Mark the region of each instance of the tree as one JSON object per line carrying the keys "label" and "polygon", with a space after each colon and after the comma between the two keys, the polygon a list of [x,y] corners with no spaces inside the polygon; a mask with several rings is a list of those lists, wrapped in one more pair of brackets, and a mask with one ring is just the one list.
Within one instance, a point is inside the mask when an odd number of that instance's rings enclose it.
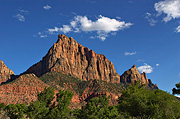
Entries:
{"label": "tree", "polygon": [[70,115],[70,111],[69,107],[68,107],[72,98],[73,94],[73,93],[68,90],[65,91],[59,90],[59,92],[60,93],[56,94],[57,98],[56,101],[58,102],[57,106],[56,106],[51,110],[49,112],[46,116],[47,119],[55,119],[59,118],[63,119],[64,118],[68,118]]}
{"label": "tree", "polygon": [[28,108],[27,116],[31,119],[41,119],[46,116],[46,115],[49,111],[49,109],[50,108],[46,107],[46,104],[40,101],[36,101],[32,103],[31,102]]}
{"label": "tree", "polygon": [[[172,89],[173,93],[173,95],[176,94],[180,94],[180,83],[175,84],[175,86],[177,87]],[[176,90],[176,88],[177,88],[177,89]]]}
{"label": "tree", "polygon": [[77,115],[78,118],[83,119],[105,119],[114,118],[114,119],[119,117],[119,114],[117,108],[114,106],[112,106],[108,107],[110,96],[106,97],[106,95],[102,96],[93,98],[87,102],[87,103],[83,108],[82,106],[82,111],[80,112],[79,110],[75,112],[78,113],[76,112],[81,113]]}
{"label": "tree", "polygon": [[178,117],[179,115],[180,117],[180,103],[174,96],[167,93],[158,89],[159,90],[152,91],[148,90],[143,87],[138,83],[134,84],[136,85],[129,86],[126,90],[123,91],[121,96],[118,101],[119,103],[119,112],[126,116],[126,117],[131,116],[129,117],[146,118],[153,118],[160,119],[164,118],[165,119],[169,118],[173,119]]}
{"label": "tree", "polygon": [[54,88],[51,87],[45,88],[44,91],[43,91],[39,93],[38,94],[38,101],[36,101],[32,103],[31,102],[28,108],[28,112],[27,114],[29,118],[34,119],[41,119],[45,117],[46,117],[46,116],[48,113],[51,107],[50,107],[52,102],[55,97],[54,96],[55,92],[54,94]]}
{"label": "tree", "polygon": [[38,93],[38,99],[40,102],[44,102],[46,105],[46,107],[50,107],[49,106],[55,97],[53,96],[55,95],[54,88],[52,87],[45,88],[47,87],[45,87],[44,91],[43,91],[40,93]]}
{"label": "tree", "polygon": [[23,118],[24,115],[27,111],[27,105],[23,104],[19,104],[13,105],[15,104],[8,104],[10,105],[6,106],[5,111],[6,111],[8,116],[12,119],[19,119]]}

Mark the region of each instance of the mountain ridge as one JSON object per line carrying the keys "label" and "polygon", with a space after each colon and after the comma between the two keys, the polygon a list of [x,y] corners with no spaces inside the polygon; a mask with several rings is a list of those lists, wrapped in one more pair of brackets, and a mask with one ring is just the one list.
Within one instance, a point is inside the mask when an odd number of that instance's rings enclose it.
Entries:
{"label": "mountain ridge", "polygon": [[58,35],[58,39],[56,43],[52,46],[48,52],[43,58],[42,60],[34,65],[28,69],[25,73],[33,73],[37,75],[38,77],[50,71],[54,71],[63,72],[67,74],[70,74],[74,76],[84,80],[97,79],[104,80],[108,82],[119,83],[120,83],[120,76],[115,70],[113,63],[107,59],[104,55],[100,54],[96,54],[93,50],[91,50],[88,48],[83,46],[75,41],[72,37],[68,38],[67,36],[62,34],[63,35]]}
{"label": "mountain ridge", "polygon": [[[0,81],[4,80],[3,81],[0,86],[0,103],[5,103],[5,104],[22,102],[28,104],[28,101],[35,101],[37,98],[37,94],[42,91],[47,86],[51,86],[58,90],[68,90],[73,91],[74,95],[72,99],[72,108],[79,108],[81,103],[85,103],[92,98],[97,96],[106,95],[111,96],[110,100],[110,104],[116,104],[119,96],[121,96],[121,91],[126,88],[128,84],[132,84],[138,81],[143,84],[151,90],[158,89],[157,85],[154,85],[151,80],[147,78],[146,73],[140,74],[135,65],[134,65],[120,76],[116,71],[113,63],[106,58],[105,55],[97,54],[92,50],[88,48],[83,46],[75,41],[72,37],[68,38],[67,36],[62,34],[63,35],[58,35],[58,39],[56,43],[49,49],[47,54],[43,57],[41,61],[33,65],[23,73],[17,76],[3,63],[0,66],[0,72],[5,72],[0,74]],[[5,74],[8,78],[4,77]],[[17,84],[18,81],[21,84]],[[24,94],[22,93],[27,90]]]}

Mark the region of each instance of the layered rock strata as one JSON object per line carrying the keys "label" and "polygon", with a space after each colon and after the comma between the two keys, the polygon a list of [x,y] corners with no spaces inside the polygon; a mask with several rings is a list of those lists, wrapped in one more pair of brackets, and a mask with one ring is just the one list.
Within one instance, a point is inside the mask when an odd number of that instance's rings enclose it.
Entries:
{"label": "layered rock strata", "polygon": [[37,96],[38,92],[39,92],[43,91],[45,87],[47,87],[49,86],[37,78],[34,74],[26,74],[24,75],[23,75],[11,82],[7,84],[1,85],[0,88],[0,103],[10,104],[23,103],[29,104],[29,103],[37,100]]}
{"label": "layered rock strata", "polygon": [[116,83],[120,83],[120,76],[115,70],[113,63],[107,59],[104,55],[100,54],[96,54],[94,51],[87,48],[78,43],[71,37],[69,38],[65,35],[59,35],[58,37],[58,41],[52,46],[46,55],[42,60],[28,69],[25,73],[33,73],[39,77],[40,76],[46,73],[51,71],[64,72],[65,74],[69,74],[84,80],[96,79],[103,80],[109,82]]}

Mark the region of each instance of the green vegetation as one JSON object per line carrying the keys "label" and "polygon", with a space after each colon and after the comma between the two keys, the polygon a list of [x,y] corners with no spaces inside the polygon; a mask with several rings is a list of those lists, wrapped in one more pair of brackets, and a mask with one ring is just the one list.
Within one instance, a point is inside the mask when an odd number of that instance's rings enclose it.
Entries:
{"label": "green vegetation", "polygon": [[70,75],[64,74],[60,72],[49,72],[40,77],[41,80],[51,86],[58,90],[61,89],[67,89],[71,91],[75,91],[77,95],[82,95],[83,91],[84,93],[85,88],[89,87],[90,88],[89,92],[93,91],[98,92],[106,91],[116,94],[122,93],[120,92],[128,86],[125,84],[120,83],[120,84],[109,83],[105,81],[99,80],[94,79],[94,80],[85,81],[81,79],[74,77]]}
{"label": "green vegetation", "polygon": [[93,98],[86,103],[81,109],[70,110],[69,105],[73,95],[73,93],[67,90],[65,91],[60,90],[56,95],[56,100],[54,95],[54,90],[52,87],[46,88],[42,92],[38,94],[38,100],[32,103],[28,106],[24,104],[15,104],[17,105],[11,104],[6,106],[3,104],[0,105],[0,108],[5,110],[5,111],[10,118],[15,119],[27,118],[34,119],[176,119],[180,118],[180,102],[172,95],[160,90],[156,90],[152,91],[145,89],[139,82],[134,85],[130,85],[127,89],[123,90],[122,95],[118,100],[118,104],[116,105],[108,106],[110,97],[104,96],[97,97]]}
{"label": "green vegetation", "polygon": [[134,117],[148,119],[148,118],[157,119],[176,119],[180,117],[180,102],[172,95],[158,89],[153,91],[147,90],[141,86],[137,83],[136,85],[130,86],[125,90],[122,92],[122,96],[118,99],[119,105],[118,109],[124,116],[129,117]]}
{"label": "green vegetation", "polygon": [[[174,95],[175,94],[180,94],[180,83],[177,83],[175,86],[177,87],[172,89]],[[176,90],[176,88],[177,88],[177,89]]]}

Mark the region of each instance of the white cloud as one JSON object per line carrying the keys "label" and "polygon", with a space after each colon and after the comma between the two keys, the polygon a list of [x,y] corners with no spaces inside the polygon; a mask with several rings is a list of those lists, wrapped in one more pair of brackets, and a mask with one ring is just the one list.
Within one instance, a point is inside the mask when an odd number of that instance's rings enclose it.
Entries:
{"label": "white cloud", "polygon": [[122,30],[123,29],[128,28],[133,24],[131,23],[126,23],[123,21],[119,21],[115,19],[113,19],[106,17],[100,15],[99,17],[100,18],[96,20],[98,21],[94,21],[94,22],[90,20],[85,16],[84,17],[82,16],[76,16],[75,19],[74,23],[76,23],[76,25],[79,24],[82,31],[101,31],[107,33],[114,31]]}
{"label": "white cloud", "polygon": [[19,14],[18,14],[13,17],[15,17],[20,21],[25,22],[25,17],[23,15]]}
{"label": "white cloud", "polygon": [[59,28],[58,27],[54,27],[54,29],[48,29],[48,30],[50,34],[54,34],[56,32],[61,32],[66,33],[72,31],[71,27],[68,25],[63,25],[63,27]]}
{"label": "white cloud", "polygon": [[123,19],[121,17],[117,16],[116,19],[120,19],[118,20]]}
{"label": "white cloud", "polygon": [[158,13],[160,15],[163,13],[167,15],[167,16],[162,19],[164,20],[162,21],[167,22],[173,19],[180,18],[180,0],[163,0],[165,1],[161,1],[157,3],[155,3],[154,7],[155,9]]}
{"label": "white cloud", "polygon": [[146,20],[147,18],[147,20],[151,26],[155,26],[157,22],[158,21],[152,18],[152,14],[147,12],[145,18]]}
{"label": "white cloud", "polygon": [[160,64],[156,64],[157,68]]}
{"label": "white cloud", "polygon": [[180,73],[178,75],[180,78]]}
{"label": "white cloud", "polygon": [[137,68],[141,73],[145,72],[146,73],[152,73],[153,72],[153,68],[149,65],[145,63],[144,64],[144,65]]}
{"label": "white cloud", "polygon": [[177,33],[180,33],[180,24],[175,30]]}
{"label": "white cloud", "polygon": [[48,10],[52,7],[48,5],[42,7],[46,10]]}
{"label": "white cloud", "polygon": [[46,35],[40,35],[40,38],[44,38],[48,36]]}
{"label": "white cloud", "polygon": [[38,33],[38,34],[40,38],[44,38],[48,36],[46,35],[41,32]]}
{"label": "white cloud", "polygon": [[49,29],[47,30],[51,33],[58,32],[62,31],[63,33],[67,33],[71,31],[74,32],[82,32],[80,31],[87,32],[96,32],[97,34],[96,38],[98,38],[102,40],[103,41],[107,38],[109,33],[116,32],[120,30],[123,30],[130,27],[130,26],[134,24],[130,23],[126,23],[125,21],[120,21],[116,19],[113,19],[100,15],[98,19],[95,21],[93,21],[87,18],[87,16],[76,16],[73,18],[75,19],[70,22],[70,25],[63,25],[63,27],[57,28],[59,27],[54,27],[54,29]]}
{"label": "white cloud", "polygon": [[126,52],[123,54],[127,56],[130,55],[135,55],[136,54],[136,50],[135,52]]}

